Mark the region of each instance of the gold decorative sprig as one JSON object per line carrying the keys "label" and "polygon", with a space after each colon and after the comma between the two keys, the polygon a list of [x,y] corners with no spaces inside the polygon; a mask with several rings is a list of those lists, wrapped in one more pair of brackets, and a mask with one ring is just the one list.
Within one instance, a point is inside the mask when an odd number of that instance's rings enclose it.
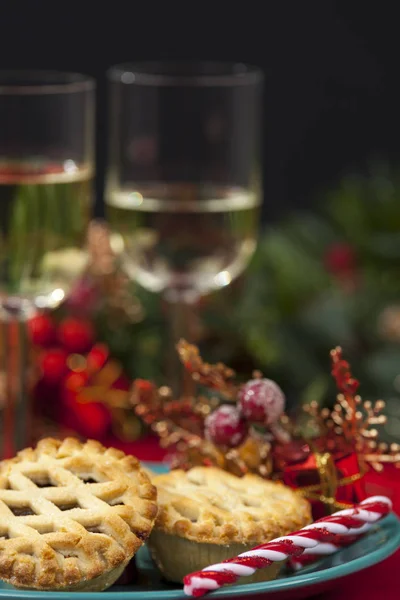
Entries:
{"label": "gold decorative sprig", "polygon": [[181,339],[177,345],[177,350],[181,361],[185,368],[191,375],[194,382],[218,392],[226,399],[232,401],[236,400],[239,387],[233,380],[236,372],[222,363],[212,364],[204,362],[196,345],[189,344],[186,340]]}
{"label": "gold decorative sprig", "polygon": [[[174,400],[170,389],[165,386],[158,388],[150,382],[142,380],[135,381],[130,400],[135,413],[158,435],[162,446],[172,450],[172,467],[189,468],[196,465],[214,465],[239,475],[249,472],[257,473],[265,477],[279,477],[282,469],[274,471],[272,458],[283,449],[284,460],[289,466],[298,454],[295,442],[288,445],[276,429],[266,432],[250,427],[248,438],[237,448],[231,449],[221,448],[207,440],[204,435],[204,419],[222,402],[236,402],[240,386],[236,383],[234,371],[221,363],[214,365],[204,362],[197,347],[181,340],[177,347],[180,358],[187,371],[195,382],[207,388],[211,393],[209,398],[200,393]],[[353,377],[349,363],[343,359],[342,350],[338,347],[331,351],[332,371],[338,390],[337,400],[332,410],[325,408],[321,409],[316,402],[312,402],[303,408],[310,418],[307,439],[302,436],[300,426],[283,414],[276,426],[290,438],[301,441],[313,451],[331,453],[332,457],[345,453],[356,453],[359,459],[360,473],[364,473],[369,466],[380,472],[387,463],[400,467],[400,446],[396,444],[389,445],[380,441],[378,428],[386,422],[384,412],[385,404],[381,399],[375,402],[363,401],[357,391],[360,383]],[[261,377],[261,373],[253,373],[253,377]]]}
{"label": "gold decorative sprig", "polygon": [[338,347],[331,351],[332,373],[339,391],[336,402],[332,410],[324,409],[318,414],[318,410],[314,404],[309,405],[308,412],[321,423],[327,435],[332,438],[333,433],[337,441],[344,442],[354,449],[362,462],[366,463],[376,470],[381,472],[384,464],[391,463],[400,469],[400,447],[397,443],[389,445],[379,441],[379,432],[376,426],[385,424],[387,419],[383,412],[386,403],[381,399],[374,402],[362,400],[361,396],[356,393],[360,383],[353,377],[349,363],[343,359],[342,348]]}

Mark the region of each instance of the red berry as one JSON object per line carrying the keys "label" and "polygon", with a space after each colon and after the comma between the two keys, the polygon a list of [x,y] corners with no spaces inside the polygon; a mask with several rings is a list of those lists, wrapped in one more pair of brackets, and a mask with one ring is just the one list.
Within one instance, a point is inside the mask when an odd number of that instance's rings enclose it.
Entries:
{"label": "red berry", "polygon": [[245,439],[248,430],[247,425],[235,405],[223,405],[218,408],[205,419],[205,435],[206,439],[219,446],[234,447],[238,446]]}
{"label": "red berry", "polygon": [[66,318],[60,325],[58,332],[59,339],[62,345],[71,353],[84,353],[91,349],[94,339],[94,329],[91,323],[87,321],[73,317]]}
{"label": "red berry", "polygon": [[67,361],[68,355],[63,349],[54,349],[43,353],[40,359],[40,365],[42,372],[42,378],[47,382],[53,384],[58,383],[65,375],[67,371]]}
{"label": "red berry", "polygon": [[107,360],[109,356],[109,350],[105,344],[95,344],[87,355],[87,366],[89,371],[99,371],[103,367]]}
{"label": "red berry", "polygon": [[238,407],[244,418],[251,422],[269,425],[277,421],[283,412],[285,404],[285,398],[283,393],[279,386],[273,381],[268,379],[254,379],[246,383],[239,392],[238,401]]}
{"label": "red berry", "polygon": [[69,405],[70,410],[74,413],[77,423],[77,428],[81,434],[88,438],[97,439],[101,438],[106,434],[110,427],[112,421],[110,413],[107,407],[102,402],[88,402],[86,401],[80,402],[78,396],[74,401],[70,400]]}
{"label": "red berry", "polygon": [[142,392],[147,393],[151,391],[153,391],[154,387],[153,383],[147,380],[138,378],[140,379],[136,379],[134,383],[138,390]]}
{"label": "red berry", "polygon": [[134,382],[134,387],[135,393],[142,403],[147,404],[152,400],[154,393],[156,389],[155,385],[151,382],[147,380],[141,379],[136,379]]}
{"label": "red berry", "polygon": [[82,371],[83,372],[71,372],[65,377],[64,384],[65,388],[72,391],[77,392],[83,388],[88,382],[89,377],[86,372]]}
{"label": "red berry", "polygon": [[51,318],[46,315],[37,315],[30,319],[27,324],[29,335],[33,344],[38,346],[45,347],[51,346],[55,342],[56,336],[56,328]]}
{"label": "red berry", "polygon": [[324,259],[325,266],[328,272],[335,275],[352,272],[356,269],[356,259],[355,252],[352,246],[346,243],[336,243],[329,246],[325,254]]}

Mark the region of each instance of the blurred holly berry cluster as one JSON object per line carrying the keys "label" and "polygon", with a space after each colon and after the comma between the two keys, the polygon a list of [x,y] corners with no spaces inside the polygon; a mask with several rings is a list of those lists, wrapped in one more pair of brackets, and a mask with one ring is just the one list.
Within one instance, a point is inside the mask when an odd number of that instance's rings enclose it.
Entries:
{"label": "blurred holly berry cluster", "polygon": [[42,314],[34,317],[28,322],[28,327],[36,371],[36,381],[34,389],[34,408],[41,421],[56,424],[65,432],[71,432],[105,442],[114,436],[123,440],[134,439],[140,434],[140,424],[129,409],[128,394],[130,382],[119,363],[112,358],[106,344],[97,342],[94,326],[89,319],[78,316],[63,316],[58,322],[57,315]]}

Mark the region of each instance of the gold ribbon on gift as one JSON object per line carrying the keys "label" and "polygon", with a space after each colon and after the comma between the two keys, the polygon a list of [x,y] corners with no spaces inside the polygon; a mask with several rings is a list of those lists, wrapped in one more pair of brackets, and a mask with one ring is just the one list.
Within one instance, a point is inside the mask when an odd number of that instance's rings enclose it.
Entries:
{"label": "gold ribbon on gift", "polygon": [[303,496],[310,500],[319,501],[323,503],[328,513],[332,513],[337,510],[352,507],[352,504],[340,502],[336,500],[336,494],[338,487],[349,485],[361,479],[364,475],[364,471],[360,468],[360,472],[343,478],[338,479],[337,471],[334,459],[330,452],[319,452],[313,449],[313,454],[315,458],[316,466],[319,476],[320,482],[316,484],[300,487],[299,491]]}

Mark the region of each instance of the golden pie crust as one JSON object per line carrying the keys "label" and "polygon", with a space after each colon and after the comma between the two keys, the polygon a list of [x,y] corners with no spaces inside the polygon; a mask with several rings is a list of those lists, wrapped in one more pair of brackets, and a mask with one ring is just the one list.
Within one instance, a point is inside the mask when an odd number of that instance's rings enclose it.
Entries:
{"label": "golden pie crust", "polygon": [[159,511],[155,529],[191,540],[217,544],[242,543],[264,543],[274,538],[291,532],[309,523],[311,518],[310,505],[304,498],[290,488],[280,483],[265,480],[255,475],[248,474],[241,478],[214,467],[196,467],[186,472],[179,470],[157,476],[152,479],[158,490]]}
{"label": "golden pie crust", "polygon": [[70,437],[62,441],[48,438],[41,441],[35,449],[29,448],[22,451],[14,458],[0,463],[0,578],[15,587],[45,590],[97,591],[105,589],[114,583],[130,560],[151,532],[157,512],[156,491],[136,458],[113,448],[106,449],[96,441],[81,442]]}
{"label": "golden pie crust", "polygon": [[[166,578],[172,581],[181,581],[185,574],[236,555],[257,545],[294,531],[311,522],[311,509],[309,503],[295,491],[280,483],[265,480],[255,475],[248,474],[241,478],[214,467],[196,467],[186,472],[179,470],[153,477],[152,482],[157,486],[159,511],[155,526],[148,541],[153,557]],[[275,576],[279,567],[260,571],[256,577],[265,579]]]}

